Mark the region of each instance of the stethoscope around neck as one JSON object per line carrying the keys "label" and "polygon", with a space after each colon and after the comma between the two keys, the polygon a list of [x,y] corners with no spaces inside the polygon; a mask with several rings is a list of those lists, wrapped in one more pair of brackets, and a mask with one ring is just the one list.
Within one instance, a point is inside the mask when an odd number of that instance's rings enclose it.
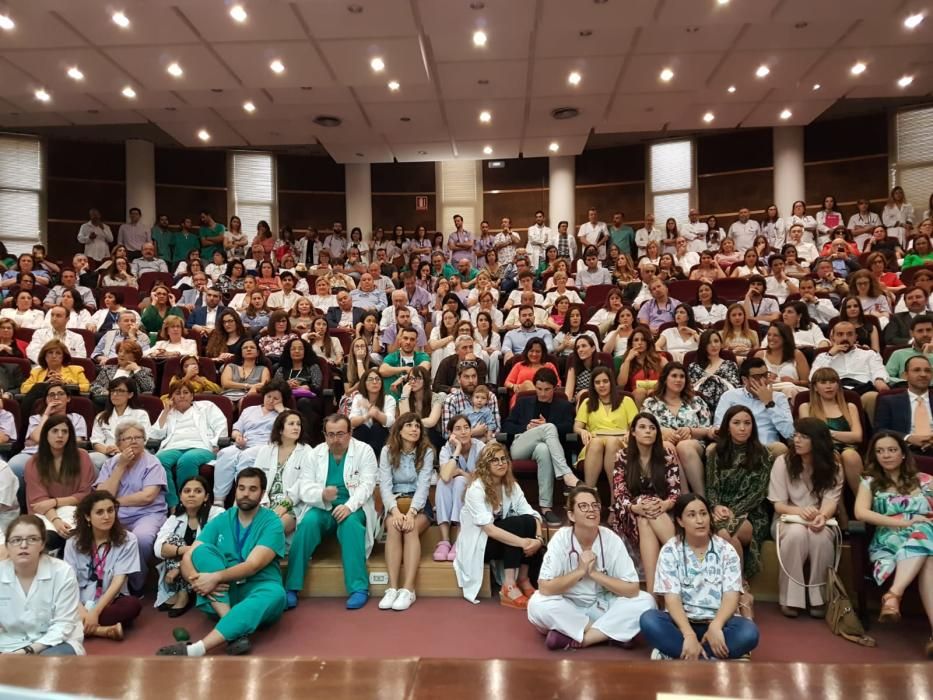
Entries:
{"label": "stethoscope around neck", "polygon": [[[575,543],[576,541],[575,524],[571,524],[571,547],[568,556],[571,569],[578,568],[581,553],[577,551]],[[596,568],[601,572],[605,572],[605,563],[601,529],[597,529],[597,541],[599,545],[599,551],[596,555]],[[602,565],[599,563],[602,556]],[[573,560],[576,556],[576,561]]]}

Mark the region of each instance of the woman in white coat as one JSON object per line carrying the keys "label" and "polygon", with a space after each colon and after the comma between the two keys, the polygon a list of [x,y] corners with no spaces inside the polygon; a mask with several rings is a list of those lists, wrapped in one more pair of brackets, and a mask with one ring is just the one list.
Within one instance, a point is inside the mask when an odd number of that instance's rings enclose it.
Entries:
{"label": "woman in white coat", "polygon": [[529,579],[529,565],[541,557],[544,541],[541,535],[541,517],[528,503],[511,470],[511,460],[508,449],[500,443],[491,443],[483,449],[466,493],[460,516],[461,531],[458,539],[454,569],[464,597],[471,602],[478,603],[476,599],[482,584],[484,563],[493,560],[501,560],[504,570],[503,582],[499,595],[502,606],[525,609],[529,598],[535,591]]}
{"label": "woman in white coat", "polygon": [[211,505],[212,495],[210,485],[204,477],[197,475],[188,478],[180,487],[180,503],[159,530],[154,546],[155,555],[160,560],[156,567],[159,575],[155,606],[159,611],[167,611],[169,617],[174,618],[182,615],[194,605],[197,596],[192,595],[190,584],[181,577],[180,563],[184,552],[190,549],[205,523],[224,512],[224,508]]}
{"label": "woman in white coat", "polygon": [[272,509],[281,520],[287,537],[296,530],[297,522],[308,508],[307,504],[296,503],[289,494],[294,491],[302,469],[311,462],[313,448],[308,443],[309,427],[302,413],[287,408],[280,413],[273,424],[268,444],[261,446],[257,453],[254,466],[266,472],[267,486],[259,505]]}
{"label": "woman in white coat", "polygon": [[46,537],[46,528],[41,519],[34,515],[23,515],[15,519],[6,529],[6,545],[9,558],[0,562],[0,632],[0,654],[57,656],[84,655],[83,641],[84,635],[79,616],[79,589],[74,570],[66,563],[43,553]]}
{"label": "woman in white coat", "polygon": [[551,537],[539,576],[539,590],[530,599],[528,605],[528,619],[546,638],[546,646],[551,650],[581,648],[611,641],[627,644],[640,632],[640,615],[656,607],[653,596],[640,590],[638,573],[621,538],[608,528],[599,526],[601,509],[597,489],[580,484],[570,491],[567,501],[567,511],[571,526],[563,528]]}
{"label": "woman in white coat", "polygon": [[285,582],[288,609],[297,607],[298,593],[303,587],[308,564],[314,552],[326,536],[336,535],[340,545],[346,590],[349,594],[346,605],[348,609],[359,609],[365,605],[369,596],[369,581],[366,563],[380,525],[372,498],[377,479],[377,462],[372,447],[353,438],[349,419],[345,415],[333,414],[324,420],[325,442],[313,448],[309,461],[303,465],[299,478],[288,488],[287,495],[296,509],[303,508],[291,545]]}

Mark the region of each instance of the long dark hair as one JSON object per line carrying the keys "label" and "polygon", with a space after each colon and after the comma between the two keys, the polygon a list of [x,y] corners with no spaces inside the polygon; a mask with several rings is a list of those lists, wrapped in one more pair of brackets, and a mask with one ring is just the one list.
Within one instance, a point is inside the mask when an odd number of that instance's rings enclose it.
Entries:
{"label": "long dark hair", "polygon": [[[761,444],[758,434],[757,423],[750,409],[742,405],[734,405],[727,410],[719,427],[718,438],[715,444],[715,452],[720,469],[729,469],[735,467],[746,468],[750,465],[759,464],[764,460],[770,461],[770,454],[765,446]],[[752,422],[752,429],[748,440],[744,446],[737,445],[732,438],[729,428],[732,419],[737,415],[744,412],[749,416]],[[736,458],[741,456],[741,458],[737,464]]]}
{"label": "long dark hair", "polygon": [[[813,491],[818,499],[822,499],[823,495],[834,487],[838,480],[839,467],[829,428],[823,421],[812,417],[797,419],[795,426],[795,431],[809,438],[811,442],[812,473]],[[791,441],[786,458],[787,462],[787,472],[792,482],[800,479],[802,474],[804,465],[801,456],[796,453],[793,441]]]}
{"label": "long dark hair", "polygon": [[[796,351],[796,346],[793,334],[789,326],[781,321],[772,321],[769,328],[775,328],[780,335],[782,340],[781,359],[782,363],[790,362],[794,360]],[[765,354],[769,348],[765,347]]]}
{"label": "long dark hair", "polygon": [[646,346],[646,350],[642,357],[633,359],[630,364],[631,371],[630,376],[640,369],[644,372],[659,372],[661,368],[661,357],[656,348],[656,342],[653,334],[648,326],[640,324],[634,327],[629,338],[628,348],[631,348],[636,334],[641,334],[645,340]]}
{"label": "long dark hair", "polygon": [[313,349],[309,343],[299,337],[295,337],[287,342],[283,348],[279,363],[279,368],[286,379],[290,371],[295,369],[291,355],[291,348],[293,344],[300,343],[304,348],[304,358],[302,362],[302,368],[306,368],[318,364],[316,355]]}
{"label": "long dark hair", "polygon": [[107,388],[108,392],[106,397],[104,410],[100,412],[97,416],[96,422],[102,426],[109,422],[115,410],[109,393],[122,386],[131,394],[127,408],[137,409],[141,407],[138,398],[138,387],[135,379],[131,376],[123,376],[114,378],[110,381]]}
{"label": "long dark hair", "polygon": [[425,419],[431,414],[433,399],[433,390],[430,370],[424,367],[418,366],[414,366],[411,371],[410,377],[418,376],[422,379],[423,385],[421,396],[421,402],[420,413],[417,407],[417,403],[413,390],[409,396],[409,405],[413,413],[420,414],[420,418]]}
{"label": "long dark hair", "polygon": [[[892,489],[900,494],[907,495],[919,486],[916,463],[911,450],[902,436],[886,429],[875,434],[869,444],[865,460],[865,472],[871,479],[871,490],[873,494],[883,490]],[[877,443],[884,438],[890,438],[896,441],[903,457],[897,481],[892,480],[878,462],[875,453]]]}
{"label": "long dark hair", "polygon": [[[81,464],[79,449],[77,445],[75,428],[67,415],[57,414],[49,417],[43,425],[40,435],[36,457],[36,466],[39,478],[44,485],[48,486],[55,482],[77,486],[80,478]],[[48,434],[50,430],[59,425],[67,425],[69,436],[64,446],[60,469],[56,477],[54,466],[54,457],[48,442]]]}
{"label": "long dark hair", "polygon": [[722,334],[719,330],[710,328],[704,331],[700,336],[698,343],[698,348],[696,353],[695,362],[700,368],[706,368],[710,362],[709,356],[707,351],[707,347],[714,334],[718,336],[722,345],[723,341]]}
{"label": "long dark hair", "polygon": [[390,430],[386,444],[387,454],[390,466],[393,470],[399,468],[403,447],[402,439],[400,434],[405,425],[415,422],[420,426],[420,435],[414,450],[414,464],[416,472],[422,469],[425,456],[430,450],[433,459],[434,449],[428,436],[428,430],[423,424],[420,416],[413,412],[407,412],[398,417]]}
{"label": "long dark hair", "polygon": [[386,394],[381,375],[380,375],[377,367],[370,367],[359,380],[364,384],[360,389],[360,393],[364,398],[369,399],[369,393],[366,387],[366,382],[369,376],[374,373],[380,378],[379,391],[375,403],[376,407],[381,411],[383,411],[385,407],[385,402]]}
{"label": "long dark hair", "polygon": [[606,375],[610,383],[610,402],[611,410],[614,411],[621,405],[623,398],[617,386],[616,379],[611,368],[603,366],[598,366],[592,371],[590,387],[587,392],[587,403],[588,411],[591,415],[596,412],[600,405],[600,400],[595,388],[595,381],[598,376]]}
{"label": "long dark hair", "polygon": [[710,518],[712,521],[712,508],[709,501],[702,495],[691,492],[686,492],[678,496],[671,511],[671,516],[674,524],[675,532],[675,536],[684,542],[685,536],[685,531],[682,525],[679,524],[678,519],[681,519],[686,508],[692,503],[696,501],[701,501],[707,509]]}
{"label": "long dark hair", "polygon": [[541,366],[545,365],[548,361],[548,351],[545,343],[540,337],[532,337],[527,342],[521,354],[521,362],[526,365],[529,364],[528,355],[532,347],[537,346],[541,349]]}
{"label": "long dark hair", "polygon": [[667,383],[672,372],[676,370],[683,372],[685,382],[684,387],[680,395],[681,400],[685,403],[691,401],[694,397],[694,393],[686,368],[682,363],[676,362],[670,362],[662,368],[658,381],[652,394],[654,397],[663,402],[666,395]]}
{"label": "long dark hair", "polygon": [[649,465],[649,479],[654,490],[658,497],[664,499],[669,495],[669,488],[667,482],[667,456],[664,448],[660,425],[656,417],[650,413],[640,412],[634,417],[629,430],[629,436],[625,455],[626,459],[625,479],[629,492],[633,497],[642,494],[642,472],[640,462],[640,450],[635,435],[635,430],[640,420],[648,420],[656,428],[656,437],[651,449]]}
{"label": "long dark hair", "polygon": [[[198,482],[204,490],[207,497],[205,502],[199,509],[197,513],[197,520],[202,528],[207,522],[214,500],[212,488],[206,479],[200,475],[195,475],[189,477],[182,482],[178,490],[179,496],[187,483],[193,481]],[[174,511],[174,516],[181,516],[186,514],[185,506],[179,502]]]}
{"label": "long dark hair", "polygon": [[227,341],[229,336],[225,329],[223,324],[224,318],[229,316],[234,319],[238,337],[242,340],[247,334],[239,315],[232,308],[225,308],[217,317],[215,325],[211,333],[208,338],[205,351],[208,357],[214,357],[228,351]]}
{"label": "long dark hair", "polygon": [[785,304],[785,308],[791,308],[799,315],[798,326],[798,330],[809,330],[812,323],[809,313],[808,307],[804,302],[797,300]]}
{"label": "long dark hair", "polygon": [[75,533],[73,537],[76,550],[84,554],[91,554],[94,549],[93,529],[89,521],[90,515],[97,503],[104,501],[111,501],[117,512],[115,516],[113,525],[109,533],[109,544],[114,545],[121,545],[125,543],[127,538],[127,532],[119,519],[119,505],[116,499],[108,490],[94,490],[80,501],[77,506],[75,520]]}
{"label": "long dark hair", "polygon": [[307,422],[303,414],[293,409],[287,409],[279,414],[275,420],[270,435],[270,443],[278,445],[281,445],[281,434],[288,416],[296,416],[300,419],[301,431],[296,443],[301,444],[305,444],[309,443]]}
{"label": "long dark hair", "polygon": [[587,342],[592,346],[593,350],[589,362],[590,368],[595,368],[597,364],[596,352],[598,351],[598,346],[591,336],[584,333],[577,337],[574,343],[574,348],[569,358],[568,368],[573,368],[578,375],[587,368],[585,361],[580,358],[577,351],[577,344],[581,342]]}

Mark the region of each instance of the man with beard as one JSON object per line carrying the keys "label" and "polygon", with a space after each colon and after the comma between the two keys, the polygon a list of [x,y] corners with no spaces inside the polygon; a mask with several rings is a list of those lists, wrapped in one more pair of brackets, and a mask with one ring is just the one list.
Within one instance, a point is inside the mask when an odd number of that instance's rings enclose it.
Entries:
{"label": "man with beard", "polygon": [[183,545],[178,548],[182,554],[181,572],[197,594],[197,607],[210,616],[220,618],[216,627],[198,642],[188,644],[181,642],[158,649],[157,655],[176,656],[203,656],[210,650],[226,642],[228,655],[247,654],[250,648],[248,636],[261,626],[274,624],[284,613],[286,598],[278,562],[285,554],[285,534],[280,518],[271,510],[259,506],[268,479],[261,469],[250,467],[240,472],[236,477],[235,507],[207,522],[191,547]]}

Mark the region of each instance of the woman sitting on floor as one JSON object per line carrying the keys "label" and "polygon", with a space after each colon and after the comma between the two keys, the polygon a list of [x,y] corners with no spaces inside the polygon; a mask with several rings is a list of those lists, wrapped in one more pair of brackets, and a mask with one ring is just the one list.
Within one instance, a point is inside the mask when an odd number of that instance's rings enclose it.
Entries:
{"label": "woman sitting on floor", "polygon": [[135,536],[123,527],[117,514],[117,502],[108,491],[96,490],[83,499],[77,506],[75,535],[65,544],[64,559],[75,571],[80,591],[80,603],[78,610],[86,636],[95,636],[122,642],[124,631],[123,626],[134,620],[142,612],[139,599],[129,594],[128,577],[141,571],[138,543]]}
{"label": "woman sitting on floor", "polygon": [[465,415],[457,414],[450,419],[447,426],[450,437],[442,446],[439,457],[439,478],[436,485],[436,516],[441,535],[441,539],[436,546],[433,555],[434,561],[454,561],[456,557],[456,544],[451,535],[452,526],[459,525],[465,490],[475,469],[477,461],[485,445],[482,441],[472,437],[471,424]]}
{"label": "woman sitting on floor", "polygon": [[[891,586],[883,596],[879,623],[897,622],[901,619],[900,602],[906,589],[914,579],[918,580],[921,601],[933,627],[933,515],[933,477],[917,470],[912,453],[903,438],[890,431],[882,431],[874,436],[867,451],[866,474],[861,483],[855,505],[855,518],[876,527],[869,548],[869,557],[873,563],[873,572],[876,583],[880,585],[893,575]],[[925,647],[926,656],[933,659],[933,634]]]}
{"label": "woman sitting on floor", "polygon": [[180,567],[182,556],[186,550],[190,549],[205,523],[223,512],[224,508],[212,505],[212,492],[206,479],[198,474],[189,478],[181,485],[180,502],[170,517],[162,525],[155,540],[154,553],[160,561],[157,566],[159,577],[155,606],[159,611],[167,611],[169,618],[179,617],[189,610],[197,600],[189,584],[181,575]]}
{"label": "woman sitting on floor", "polygon": [[741,567],[738,555],[726,541],[713,534],[711,509],[704,497],[686,492],[677,499],[673,511],[676,533],[661,549],[654,588],[657,593],[664,595],[665,611],[650,610],[642,614],[640,622],[641,632],[653,648],[652,659],[734,659],[744,657],[758,645],[759,633],[755,623],[736,615],[741,589]]}
{"label": "woman sitting on floor", "polygon": [[386,444],[381,450],[378,481],[385,514],[384,527],[386,534],[385,552],[389,579],[388,586],[379,605],[380,610],[406,611],[416,601],[415,584],[421,557],[421,535],[430,526],[433,516],[429,495],[435,453],[421,420],[417,414],[409,412],[401,415],[392,427]]}
{"label": "woman sitting on floor", "polygon": [[0,608],[0,655],[33,655],[56,656],[84,655],[82,627],[79,623],[79,590],[75,574],[69,565],[44,553],[46,529],[42,520],[34,515],[21,515],[6,528],[5,541],[10,558],[0,561],[0,599],[5,602]]}
{"label": "woman sitting on floor", "polygon": [[539,589],[528,601],[528,619],[546,638],[546,646],[551,650],[588,647],[608,641],[627,644],[639,633],[639,619],[643,613],[656,607],[653,597],[639,588],[638,573],[621,538],[609,529],[600,526],[601,509],[596,489],[581,484],[571,490],[567,499],[567,514],[571,525],[560,530],[550,538],[539,576]]}
{"label": "woman sitting on floor", "polygon": [[464,499],[464,505],[461,511],[461,533],[458,539],[454,569],[464,597],[470,602],[478,603],[477,596],[482,585],[484,564],[492,560],[500,560],[504,568],[503,583],[498,597],[503,606],[521,609],[527,608],[528,599],[535,591],[529,577],[529,569],[541,559],[544,542],[541,532],[541,517],[528,503],[512,472],[509,450],[501,443],[491,443],[483,449]]}

